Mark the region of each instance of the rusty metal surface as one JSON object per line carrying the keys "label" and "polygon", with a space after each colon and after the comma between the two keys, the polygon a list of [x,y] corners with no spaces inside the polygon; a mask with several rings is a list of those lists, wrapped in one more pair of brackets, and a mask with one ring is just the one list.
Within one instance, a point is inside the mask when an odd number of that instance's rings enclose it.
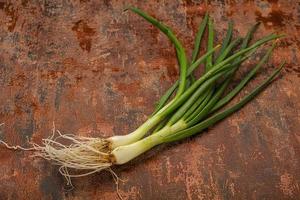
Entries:
{"label": "rusty metal surface", "polygon": [[[67,0],[13,1],[8,2],[1,0],[0,8],[0,121],[6,124],[0,128],[0,138],[11,144],[27,145],[27,139],[37,143],[51,134],[52,121],[62,133],[74,133],[79,135],[107,137],[116,134],[125,134],[133,130],[146,119],[153,109],[154,103],[178,75],[174,50],[166,37],[142,19],[131,13],[122,12],[128,1]],[[258,20],[263,22],[255,37],[257,38],[272,32],[286,33],[287,37],[281,41],[269,63],[246,89],[248,91],[261,81],[271,69],[283,60],[288,62],[282,76],[254,100],[240,111],[200,135],[176,144],[161,146],[152,150],[131,163],[114,169],[124,182],[120,184],[120,192],[125,199],[299,199],[300,193],[300,86],[300,49],[300,5],[297,0],[239,1],[212,1],[208,6],[201,1],[130,1],[130,4],[138,6],[170,25],[186,47],[190,53],[197,26],[208,8],[217,24],[216,28],[219,42],[225,33],[226,24],[229,19],[235,20],[235,33],[244,35],[249,27]],[[68,199],[117,199],[114,181],[110,174],[106,172],[74,180],[75,189],[71,191],[64,190],[65,183],[55,167],[42,160],[31,158],[28,152],[13,152],[0,147],[0,199]]]}

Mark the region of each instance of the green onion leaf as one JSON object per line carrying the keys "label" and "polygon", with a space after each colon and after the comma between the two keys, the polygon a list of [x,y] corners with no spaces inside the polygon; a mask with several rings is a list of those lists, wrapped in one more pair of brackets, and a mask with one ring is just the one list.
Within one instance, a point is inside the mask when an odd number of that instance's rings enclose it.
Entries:
{"label": "green onion leaf", "polygon": [[198,133],[211,126],[242,108],[242,107],[250,101],[257,95],[272,82],[279,73],[285,64],[283,62],[280,67],[276,70],[262,83],[249,94],[246,96],[236,104],[225,110],[212,116],[196,125],[193,126],[187,129],[177,132],[174,134],[164,136],[164,142],[171,142],[183,139],[191,136]]}
{"label": "green onion leaf", "polygon": [[229,44],[231,40],[232,36],[233,28],[233,22],[231,21],[228,22],[228,27],[225,39],[223,41],[222,46],[220,50],[219,55],[223,55],[222,54],[225,50]]}
{"label": "green onion leaf", "polygon": [[207,25],[208,17],[208,13],[206,13],[204,18],[200,24],[199,27],[195,40],[194,47],[192,54],[191,63],[193,64],[196,60],[199,53],[200,46],[201,42],[205,29],[206,25]]}
{"label": "green onion leaf", "polygon": [[[214,40],[214,29],[213,22],[211,18],[212,17],[209,17],[208,22],[208,38],[207,51],[209,51],[213,48]],[[207,57],[206,68],[205,67],[206,72],[210,70],[212,68],[213,64],[213,54],[211,54],[211,55]]]}
{"label": "green onion leaf", "polygon": [[[157,105],[153,114],[152,115],[156,114],[157,112],[163,108],[174,92],[177,88],[179,84],[179,80],[177,80],[167,91],[162,97],[157,104]],[[191,75],[194,70],[198,68],[197,67],[205,61],[207,57],[217,50],[220,46],[221,45],[218,45],[215,47],[210,51],[209,51],[202,56],[198,59],[189,67],[187,72],[187,76]]]}
{"label": "green onion leaf", "polygon": [[135,13],[142,17],[160,30],[169,38],[176,48],[177,56],[180,68],[180,76],[179,87],[177,91],[175,99],[176,98],[177,98],[184,92],[185,88],[186,81],[187,65],[187,60],[186,56],[185,51],[182,45],[176,37],[170,28],[165,25],[154,18],[150,16],[146,13],[137,8],[133,7],[129,7],[125,10],[130,10]]}
{"label": "green onion leaf", "polygon": [[[236,95],[240,92],[243,88],[257,72],[261,67],[263,65],[266,63],[275,47],[275,41],[270,49],[269,47],[269,49],[265,55],[260,61],[247,75],[235,88],[218,102],[211,111],[212,112],[216,111],[227,103]],[[227,84],[229,83],[224,83]]]}

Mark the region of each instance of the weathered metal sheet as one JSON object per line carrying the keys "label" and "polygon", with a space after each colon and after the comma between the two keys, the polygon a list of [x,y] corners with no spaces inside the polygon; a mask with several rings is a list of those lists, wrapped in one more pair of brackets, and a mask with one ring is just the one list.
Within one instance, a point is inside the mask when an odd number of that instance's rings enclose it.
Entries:
{"label": "weathered metal sheet", "polygon": [[[300,39],[300,3],[294,0],[242,1],[213,1],[207,5],[201,1],[137,1],[57,0],[29,1],[0,1],[0,121],[6,124],[0,128],[0,139],[14,145],[27,145],[27,139],[37,143],[50,135],[53,121],[61,132],[81,135],[106,137],[115,134],[125,134],[134,129],[150,114],[157,99],[177,77],[176,57],[172,46],[166,37],[142,19],[131,13],[123,12],[124,7],[130,3],[141,8],[170,25],[186,47],[190,54],[197,27],[207,9],[215,20],[218,41],[222,40],[228,19],[234,20],[236,34],[244,35],[249,27],[258,20],[263,22],[255,38],[274,32],[285,33],[287,37],[281,40],[269,63],[246,89],[248,91],[256,85],[276,66],[283,60],[287,60],[287,65],[282,76],[243,109],[202,134],[174,145],[167,145],[156,148],[127,165],[114,168],[115,172],[125,181],[120,184],[120,194],[127,199],[299,199],[300,193],[300,91],[299,87],[300,73]],[[0,147],[0,199],[69,199],[117,199],[115,184],[111,175],[107,172],[73,180],[76,189],[70,191],[64,189],[65,184],[56,167],[43,160],[31,158],[29,152],[14,152]],[[258,53],[245,67],[246,70],[262,55]]]}

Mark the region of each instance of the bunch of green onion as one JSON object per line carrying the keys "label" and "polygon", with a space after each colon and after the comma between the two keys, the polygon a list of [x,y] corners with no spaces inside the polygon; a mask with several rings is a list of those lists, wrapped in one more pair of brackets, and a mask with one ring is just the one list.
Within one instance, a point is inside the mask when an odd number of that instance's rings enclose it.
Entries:
{"label": "bunch of green onion", "polygon": [[[191,59],[188,60],[185,50],[170,28],[137,8],[130,7],[126,10],[132,11],[142,17],[153,25],[166,35],[175,47],[180,70],[180,77],[160,99],[152,115],[139,127],[129,135],[114,136],[105,139],[101,138],[93,138],[59,134],[59,136],[44,139],[42,147],[34,143],[34,147],[37,155],[54,162],[60,166],[60,171],[64,176],[71,177],[77,177],[86,175],[106,169],[112,166],[127,163],[155,146],[166,143],[173,142],[187,138],[197,134],[233,113],[241,108],[258,94],[270,83],[276,78],[282,68],[284,63],[256,88],[234,105],[221,110],[230,100],[237,95],[257,72],[267,61],[275,47],[276,40],[283,35],[270,34],[250,45],[250,41],[259,24],[256,24],[250,29],[245,37],[232,40],[233,27],[233,23],[229,21],[227,34],[221,45],[214,46],[214,29],[212,20],[207,13],[200,24],[196,37]],[[237,71],[243,62],[254,54],[257,48],[270,41],[274,41],[272,45],[265,54],[255,66],[240,82],[235,88],[228,92],[228,86]],[[198,55],[201,42],[206,29],[208,29],[208,40],[206,52],[200,57]],[[197,78],[192,74],[201,64],[205,64],[205,71],[201,77]],[[72,143],[66,146],[58,140],[68,140]],[[70,169],[75,169],[76,173],[70,175]]]}

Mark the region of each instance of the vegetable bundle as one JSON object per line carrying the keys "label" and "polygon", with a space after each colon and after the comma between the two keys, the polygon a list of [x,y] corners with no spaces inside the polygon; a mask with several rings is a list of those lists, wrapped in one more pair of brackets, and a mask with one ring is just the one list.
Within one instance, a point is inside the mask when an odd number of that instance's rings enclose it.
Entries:
{"label": "vegetable bundle", "polygon": [[[251,100],[276,78],[282,68],[284,63],[256,88],[234,105],[221,110],[226,104],[238,94],[257,72],[267,61],[276,45],[276,39],[282,37],[281,35],[271,34],[262,38],[250,45],[250,41],[259,24],[255,24],[248,32],[244,38],[239,37],[233,40],[232,37],[233,27],[233,23],[229,21],[227,33],[221,45],[214,46],[214,27],[212,19],[207,13],[201,23],[196,37],[191,59],[188,60],[185,50],[170,28],[137,8],[133,7],[127,9],[142,17],[153,25],[166,35],[175,47],[180,71],[180,78],[166,92],[158,102],[154,111],[147,121],[130,134],[119,136],[114,136],[105,139],[99,138],[91,138],[72,135],[64,135],[59,132],[57,137],[52,136],[43,140],[43,146],[33,144],[37,155],[54,162],[60,166],[59,170],[65,176],[69,178],[82,176],[106,169],[112,166],[127,163],[141,154],[160,144],[172,142],[184,139],[199,133],[238,110]],[[228,86],[242,63],[254,54],[258,47],[273,40],[272,46],[267,50],[265,54],[255,66],[240,82],[235,88],[226,93]],[[207,50],[202,56],[198,57],[200,45],[206,29],[208,33]],[[193,73],[201,64],[205,64],[205,72],[197,79]],[[67,140],[72,144],[65,145],[59,140]],[[70,169],[77,170],[75,174],[70,174]]]}

